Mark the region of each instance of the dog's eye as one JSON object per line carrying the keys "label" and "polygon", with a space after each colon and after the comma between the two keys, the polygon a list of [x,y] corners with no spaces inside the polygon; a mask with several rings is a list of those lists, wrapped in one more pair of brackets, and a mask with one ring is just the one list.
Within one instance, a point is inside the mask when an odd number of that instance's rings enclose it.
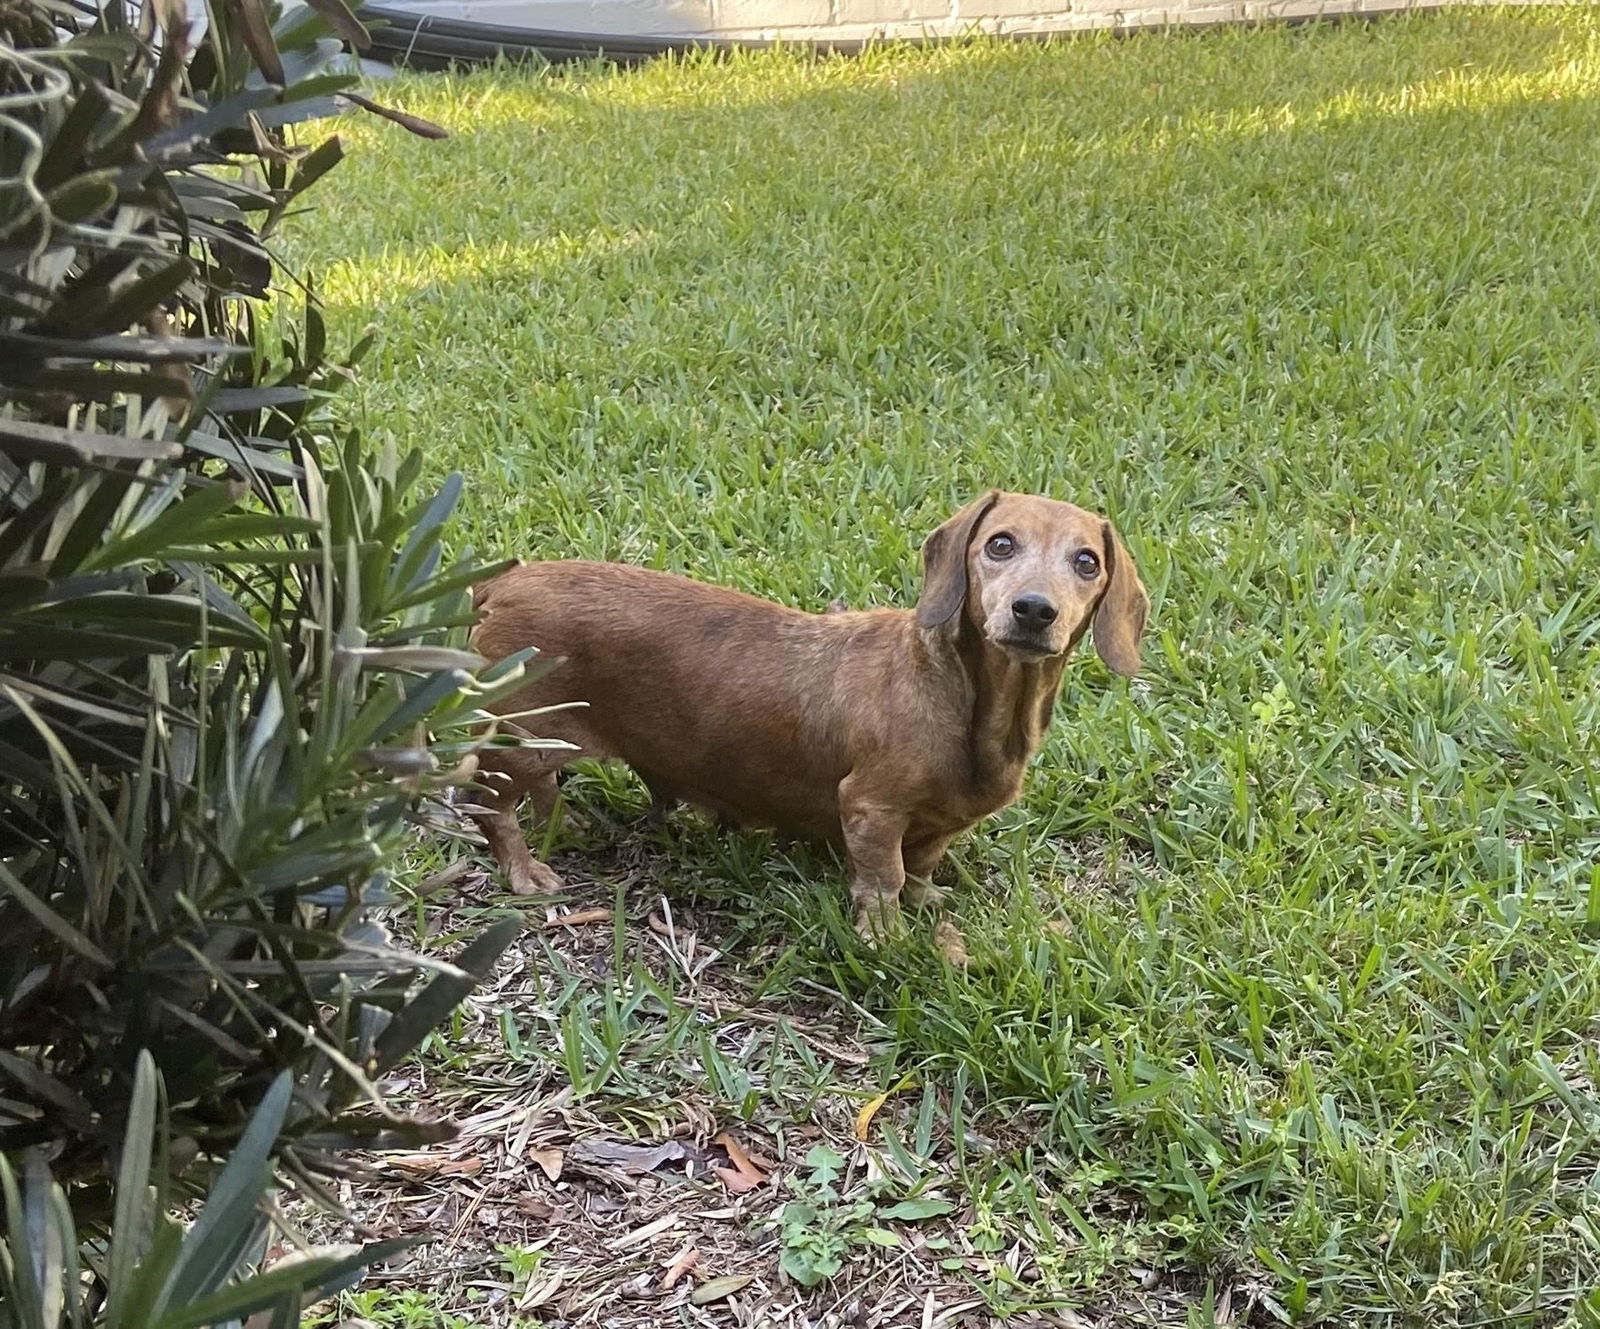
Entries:
{"label": "dog's eye", "polygon": [[1100,573],[1100,559],[1095,553],[1087,549],[1083,549],[1076,554],[1074,560],[1074,566],[1079,575],[1087,579],[1092,579]]}
{"label": "dog's eye", "polygon": [[1001,533],[989,538],[985,548],[989,556],[996,559],[1006,559],[1012,556],[1015,551],[1015,542],[1013,537],[1008,534]]}

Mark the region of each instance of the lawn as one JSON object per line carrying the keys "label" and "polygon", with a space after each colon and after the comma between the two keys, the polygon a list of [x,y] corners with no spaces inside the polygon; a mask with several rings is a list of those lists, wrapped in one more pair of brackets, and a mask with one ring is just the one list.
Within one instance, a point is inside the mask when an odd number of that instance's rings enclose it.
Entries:
{"label": "lawn", "polygon": [[[342,128],[351,157],[285,243],[315,267],[335,337],[381,333],[344,410],[469,478],[460,540],[497,553],[621,558],[719,580],[800,606],[911,603],[923,535],[989,484],[1071,499],[1116,518],[1155,600],[1144,675],[1130,686],[1080,655],[1021,803],[957,844],[950,905],[974,958],[962,973],[935,958],[927,924],[876,952],[849,933],[841,868],[827,853],[712,831],[687,812],[642,832],[643,790],[622,772],[584,771],[568,789],[593,826],[553,844],[573,895],[532,912],[621,907],[609,923],[543,928],[400,1086],[470,1119],[464,1145],[379,1186],[367,1212],[397,1223],[403,1190],[446,1242],[356,1307],[385,1323],[467,1322],[798,1323],[829,1311],[878,1324],[960,1324],[1037,1310],[1051,1323],[1543,1325],[1600,1323],[1600,733],[1600,444],[1600,15],[1579,8],[1018,46],[984,42],[818,62],[788,53],[618,71],[405,76],[384,93],[453,133],[435,144],[368,120]],[[748,1194],[680,1159],[645,1168],[622,1145],[674,1143],[692,1156],[724,1129],[776,1172]],[[507,897],[475,870],[413,915],[436,944]],[[660,1269],[693,1242],[699,1273],[662,1292]],[[854,1144],[856,1111],[894,1091]]]}

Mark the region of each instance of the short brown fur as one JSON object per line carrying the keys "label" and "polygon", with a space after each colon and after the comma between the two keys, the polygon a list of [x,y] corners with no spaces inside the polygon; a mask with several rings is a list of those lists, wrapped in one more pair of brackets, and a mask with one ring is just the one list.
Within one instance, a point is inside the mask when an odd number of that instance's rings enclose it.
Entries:
{"label": "short brown fur", "polygon": [[495,659],[532,646],[564,662],[501,706],[508,713],[564,703],[585,702],[526,722],[541,736],[573,744],[571,750],[491,749],[482,758],[487,782],[479,822],[514,891],[559,889],[561,879],[533,855],[517,823],[516,806],[528,794],[543,818],[555,808],[557,769],[579,758],[622,758],[643,777],[659,808],[681,799],[729,821],[836,844],[846,851],[859,928],[874,931],[891,918],[909,877],[920,891],[953,837],[1013,802],[1050,719],[1065,661],[1085,630],[1113,671],[1135,674],[1149,601],[1132,561],[1110,523],[1073,505],[994,490],[941,525],[924,544],[925,584],[916,609],[806,613],[670,574],[602,562],[532,562],[515,567],[480,591],[476,648]]}

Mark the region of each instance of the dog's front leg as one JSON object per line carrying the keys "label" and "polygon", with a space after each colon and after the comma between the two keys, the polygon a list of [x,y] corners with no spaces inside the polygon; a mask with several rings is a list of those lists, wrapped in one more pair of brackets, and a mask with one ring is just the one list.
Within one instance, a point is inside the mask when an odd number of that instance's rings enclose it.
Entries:
{"label": "dog's front leg", "polygon": [[482,810],[473,817],[514,894],[556,893],[564,887],[560,876],[534,855],[517,819],[517,807],[524,793],[531,795],[542,822],[553,812],[558,797],[554,771],[542,771],[522,760],[524,753],[512,749],[498,758],[498,764],[485,763],[481,791],[475,799]]}
{"label": "dog's front leg", "polygon": [[867,939],[885,935],[898,921],[899,899],[906,877],[901,845],[910,818],[873,795],[872,782],[853,773],[840,783],[839,798],[842,831],[849,863],[852,899],[856,912],[857,932]]}

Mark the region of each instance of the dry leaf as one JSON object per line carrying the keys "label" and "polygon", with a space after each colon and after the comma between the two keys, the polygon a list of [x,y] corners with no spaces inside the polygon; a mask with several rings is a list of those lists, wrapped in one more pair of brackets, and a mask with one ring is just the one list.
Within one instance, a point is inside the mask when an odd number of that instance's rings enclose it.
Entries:
{"label": "dry leaf", "polygon": [[951,965],[965,968],[969,963],[969,956],[963,935],[949,919],[940,919],[933,929],[933,940],[936,951]]}
{"label": "dry leaf", "polygon": [[415,894],[424,896],[432,894],[458,881],[473,871],[476,865],[470,858],[461,858],[444,868],[429,875],[412,888]]}
{"label": "dry leaf", "polygon": [[555,1211],[551,1205],[535,1196],[523,1194],[516,1197],[515,1206],[520,1214],[542,1221],[548,1220],[553,1216]]}
{"label": "dry leaf", "polygon": [[1054,934],[1064,936],[1069,935],[1070,931],[1070,925],[1065,919],[1055,919],[1049,921],[1046,925],[1047,930]]}
{"label": "dry leaf", "polygon": [[549,1279],[542,1281],[531,1281],[527,1289],[517,1302],[517,1310],[524,1311],[545,1304],[552,1300],[564,1283],[564,1273],[556,1272]]}
{"label": "dry leaf", "polygon": [[877,1095],[867,1102],[858,1113],[855,1124],[855,1139],[859,1142],[867,1141],[871,1121],[887,1100],[889,1093],[885,1092]]}
{"label": "dry leaf", "polygon": [[745,1194],[756,1189],[762,1184],[760,1179],[753,1179],[735,1169],[718,1167],[713,1169],[715,1174],[733,1195]]}
{"label": "dry leaf", "polygon": [[712,1143],[720,1146],[728,1153],[730,1160],[740,1172],[759,1174],[759,1169],[755,1168],[750,1156],[737,1139],[727,1132],[721,1132],[713,1137]]}
{"label": "dry leaf", "polygon": [[439,1157],[428,1153],[413,1153],[411,1154],[392,1154],[381,1160],[390,1169],[420,1178],[435,1175],[439,1167]]}
{"label": "dry leaf", "polygon": [[723,1299],[742,1289],[754,1280],[752,1275],[723,1276],[712,1280],[695,1289],[690,1299],[695,1306],[702,1306]]}
{"label": "dry leaf", "polygon": [[629,1175],[644,1175],[669,1162],[701,1159],[701,1154],[677,1141],[670,1141],[654,1146],[644,1146],[604,1140],[585,1140],[574,1145],[566,1152],[566,1158],[571,1164],[615,1168]]}
{"label": "dry leaf", "polygon": [[661,1290],[666,1291],[674,1287],[697,1263],[698,1254],[692,1240],[667,1264],[665,1273],[660,1282]]}
{"label": "dry leaf", "polygon": [[562,1175],[565,1159],[564,1151],[554,1148],[530,1150],[527,1156],[532,1159],[552,1182],[558,1181]]}
{"label": "dry leaf", "polygon": [[566,926],[576,926],[609,922],[613,919],[612,910],[601,908],[594,908],[569,913],[548,919],[541,926],[545,929]]}
{"label": "dry leaf", "polygon": [[734,1168],[714,1168],[715,1173],[733,1194],[745,1194],[757,1188],[767,1179],[766,1175],[756,1166],[741,1145],[727,1131],[714,1136],[713,1142],[726,1150]]}
{"label": "dry leaf", "polygon": [[681,1223],[681,1217],[676,1214],[667,1214],[608,1243],[611,1250],[620,1251],[647,1242]]}
{"label": "dry leaf", "polygon": [[419,1180],[441,1175],[460,1176],[475,1176],[482,1172],[484,1165],[482,1158],[474,1156],[459,1158],[426,1153],[412,1153],[392,1156],[386,1160],[389,1166],[409,1177]]}

